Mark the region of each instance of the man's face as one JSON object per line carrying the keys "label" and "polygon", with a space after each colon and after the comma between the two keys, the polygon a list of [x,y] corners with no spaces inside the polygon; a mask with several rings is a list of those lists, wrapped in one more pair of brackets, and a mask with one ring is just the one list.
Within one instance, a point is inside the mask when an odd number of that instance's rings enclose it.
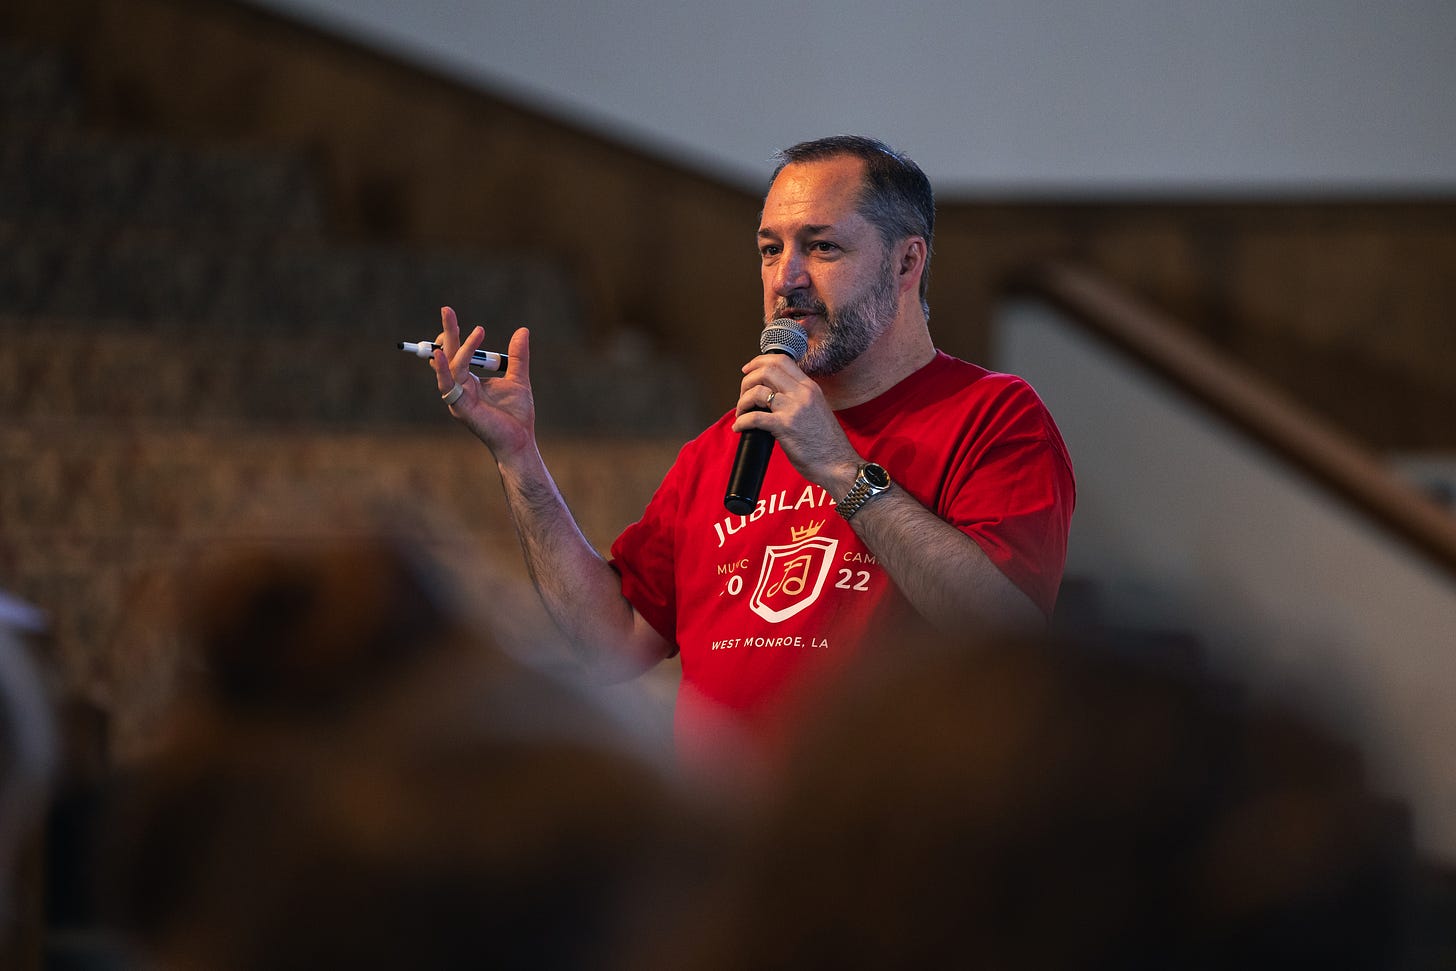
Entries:
{"label": "man's face", "polygon": [[768,192],[758,233],[766,322],[783,316],[797,320],[809,336],[809,351],[799,366],[812,377],[835,374],[856,359],[889,327],[897,311],[898,299],[889,253],[877,230],[855,210],[863,175],[863,163],[851,156],[820,162],[786,165]]}

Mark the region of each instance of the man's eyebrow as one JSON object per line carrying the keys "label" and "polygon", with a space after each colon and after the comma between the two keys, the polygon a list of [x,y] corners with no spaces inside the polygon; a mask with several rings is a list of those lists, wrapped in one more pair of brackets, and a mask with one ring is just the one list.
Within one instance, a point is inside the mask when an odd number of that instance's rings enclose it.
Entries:
{"label": "man's eyebrow", "polygon": [[[798,235],[819,235],[834,230],[834,224],[808,224],[799,228]],[[777,238],[780,234],[776,230],[760,227],[757,232],[757,236]]]}

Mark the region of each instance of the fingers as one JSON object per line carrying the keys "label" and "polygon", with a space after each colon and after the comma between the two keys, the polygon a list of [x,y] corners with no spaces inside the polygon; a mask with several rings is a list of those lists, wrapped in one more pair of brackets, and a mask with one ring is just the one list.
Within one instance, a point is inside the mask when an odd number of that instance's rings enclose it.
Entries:
{"label": "fingers", "polygon": [[793,409],[793,403],[808,404],[818,387],[803,374],[791,358],[780,354],[767,354],[755,358],[744,366],[737,409],[740,416],[755,411],[768,412],[783,416]]}
{"label": "fingers", "polygon": [[[484,340],[483,328],[477,327],[463,344],[459,343],[457,333],[456,348],[453,353],[442,347],[434,350],[429,363],[437,376],[437,387],[442,393],[447,392],[457,384],[463,384],[472,377],[469,370],[471,357]],[[446,344],[446,339],[441,339],[435,343]],[[446,334],[442,333],[441,337],[446,338]]]}
{"label": "fingers", "polygon": [[785,403],[784,394],[764,384],[756,384],[744,389],[741,393],[736,406],[737,413],[742,414],[753,411],[770,412],[774,411],[776,405],[781,409]]}
{"label": "fingers", "polygon": [[442,331],[440,336],[436,342],[442,345],[447,357],[453,359],[459,347],[459,330],[457,316],[451,307],[441,307],[441,317]]}
{"label": "fingers", "polygon": [[459,332],[457,316],[451,307],[441,307],[441,331],[434,341],[439,347],[434,350],[430,360],[430,365],[437,378],[437,388],[443,394],[453,388],[457,382],[451,370],[450,362],[455,358],[459,349]]}
{"label": "fingers", "polygon": [[437,376],[437,388],[442,394],[449,391],[457,383],[451,371],[449,360],[443,349],[437,348],[433,351],[430,361],[430,366]]}
{"label": "fingers", "polygon": [[788,400],[784,392],[760,384],[744,389],[736,405],[736,415],[732,427],[733,432],[740,432],[752,428],[760,428],[769,431],[778,436],[793,422],[792,402]]}
{"label": "fingers", "polygon": [[469,369],[472,356],[483,344],[485,335],[482,327],[476,326],[466,340],[450,358],[450,371],[457,382],[463,382],[470,373]]}
{"label": "fingers", "polygon": [[802,385],[809,380],[790,357],[780,354],[769,354],[756,357],[743,366],[742,371],[744,375],[740,385],[741,391],[746,391],[752,386],[761,385],[786,391]]}
{"label": "fingers", "polygon": [[[458,318],[451,307],[441,307],[442,329],[435,342],[438,346],[430,357],[430,365],[436,376],[438,390],[443,397],[460,385],[463,389],[463,396],[456,396],[463,404],[475,401],[479,396],[480,378],[470,371],[472,358],[485,342],[485,330],[478,325],[461,341]],[[518,328],[512,336],[507,356],[506,378],[525,383],[529,383],[529,331],[525,328]]]}

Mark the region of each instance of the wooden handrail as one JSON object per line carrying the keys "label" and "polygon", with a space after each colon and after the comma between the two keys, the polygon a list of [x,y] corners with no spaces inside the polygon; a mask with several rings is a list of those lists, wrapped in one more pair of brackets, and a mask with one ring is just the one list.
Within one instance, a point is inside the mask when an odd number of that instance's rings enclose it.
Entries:
{"label": "wooden handrail", "polygon": [[1278,389],[1157,311],[1150,308],[1094,273],[1066,261],[1041,262],[1018,274],[1009,287],[1013,294],[1040,298],[1061,310],[1096,336],[1194,398],[1353,507],[1425,555],[1456,578],[1456,518],[1395,475],[1374,454]]}

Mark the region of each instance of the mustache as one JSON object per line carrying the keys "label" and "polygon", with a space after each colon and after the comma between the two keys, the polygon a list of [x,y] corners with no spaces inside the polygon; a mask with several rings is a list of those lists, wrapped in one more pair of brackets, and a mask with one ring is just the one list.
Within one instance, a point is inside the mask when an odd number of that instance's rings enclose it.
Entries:
{"label": "mustache", "polygon": [[827,311],[827,305],[821,301],[810,298],[802,298],[797,300],[781,297],[775,303],[774,311],[776,316],[782,316],[788,313],[795,312],[808,313],[823,316]]}

